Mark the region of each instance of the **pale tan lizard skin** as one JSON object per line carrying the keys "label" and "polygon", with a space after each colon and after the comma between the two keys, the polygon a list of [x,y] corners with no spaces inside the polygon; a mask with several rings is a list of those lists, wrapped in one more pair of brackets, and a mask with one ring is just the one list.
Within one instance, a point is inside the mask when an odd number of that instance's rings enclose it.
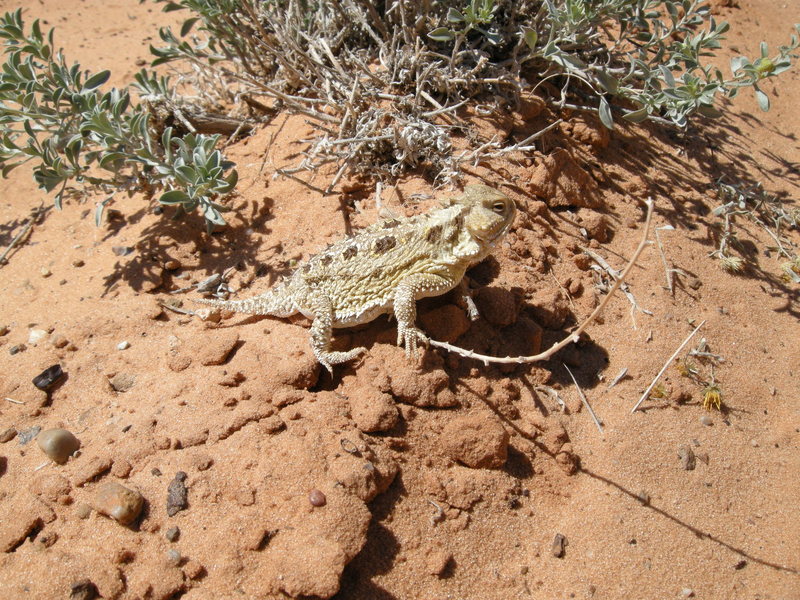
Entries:
{"label": "pale tan lizard skin", "polygon": [[449,206],[410,218],[384,220],[366,228],[354,236],[335,243],[319,254],[311,258],[288,278],[262,295],[242,300],[197,300],[220,308],[243,313],[286,317],[299,313],[313,319],[310,334],[311,347],[317,360],[331,372],[333,365],[351,361],[367,349],[362,347],[343,352],[331,350],[332,328],[348,327],[369,322],[382,314],[394,312],[398,326],[398,345],[404,345],[407,356],[416,358],[418,345],[427,342],[427,338],[416,326],[416,300],[445,293],[459,285],[467,269],[485,258],[510,228],[516,213],[514,202],[498,190],[482,185],[468,185],[461,197],[451,200]]}

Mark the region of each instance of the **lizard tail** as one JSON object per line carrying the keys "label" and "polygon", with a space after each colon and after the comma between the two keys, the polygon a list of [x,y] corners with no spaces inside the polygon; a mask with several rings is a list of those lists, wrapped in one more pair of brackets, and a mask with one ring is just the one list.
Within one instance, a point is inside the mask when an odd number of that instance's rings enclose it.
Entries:
{"label": "lizard tail", "polygon": [[249,314],[264,314],[265,304],[261,298],[256,297],[239,300],[227,300],[205,299],[198,298],[192,299],[193,302],[210,305],[223,310],[229,310],[235,312]]}
{"label": "lizard tail", "polygon": [[209,305],[222,309],[246,314],[267,315],[279,317],[287,317],[296,313],[297,309],[290,294],[286,293],[285,285],[280,285],[261,295],[240,300],[222,300],[197,298],[192,301]]}

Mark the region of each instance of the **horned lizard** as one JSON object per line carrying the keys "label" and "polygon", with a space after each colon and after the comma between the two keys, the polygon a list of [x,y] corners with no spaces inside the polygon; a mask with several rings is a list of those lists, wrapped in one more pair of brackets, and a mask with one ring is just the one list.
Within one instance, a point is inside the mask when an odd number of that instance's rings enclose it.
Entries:
{"label": "horned lizard", "polygon": [[384,220],[364,229],[354,236],[335,243],[309,260],[289,277],[260,296],[234,301],[199,299],[202,303],[242,313],[287,317],[299,313],[313,319],[310,331],[311,348],[318,361],[331,372],[332,365],[350,361],[367,350],[361,346],[344,352],[331,350],[332,329],[352,326],[369,322],[382,314],[394,312],[398,330],[397,343],[404,346],[407,356],[416,358],[418,344],[427,342],[427,338],[416,326],[416,300],[445,293],[459,285],[467,269],[485,258],[511,227],[516,211],[513,201],[500,192],[484,185],[468,185],[461,196],[443,208],[409,218]]}

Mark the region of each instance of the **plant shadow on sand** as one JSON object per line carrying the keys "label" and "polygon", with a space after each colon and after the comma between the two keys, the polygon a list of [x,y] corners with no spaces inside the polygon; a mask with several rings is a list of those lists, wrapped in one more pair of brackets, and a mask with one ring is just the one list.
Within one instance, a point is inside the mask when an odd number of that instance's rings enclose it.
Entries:
{"label": "plant shadow on sand", "polygon": [[[151,292],[183,287],[188,284],[174,278],[172,273],[164,268],[166,262],[173,258],[176,251],[187,252],[192,255],[199,255],[199,264],[194,270],[205,272],[202,278],[213,273],[220,273],[231,266],[239,270],[258,263],[270,262],[265,256],[280,256],[283,249],[279,243],[265,249],[260,236],[271,232],[267,224],[272,218],[271,210],[274,203],[273,198],[267,197],[260,202],[249,201],[235,208],[228,218],[229,224],[222,230],[209,235],[205,232],[203,218],[198,214],[185,215],[180,221],[163,214],[153,223],[142,230],[138,241],[130,251],[130,256],[121,256],[104,280],[106,294],[121,280],[136,292]],[[129,216],[111,218],[109,230],[104,239],[112,239],[122,228],[114,223],[122,218],[128,225],[135,224],[144,218],[149,211],[144,208]],[[285,268],[269,269],[271,286],[279,275],[285,274]],[[192,268],[182,265],[183,273]]]}

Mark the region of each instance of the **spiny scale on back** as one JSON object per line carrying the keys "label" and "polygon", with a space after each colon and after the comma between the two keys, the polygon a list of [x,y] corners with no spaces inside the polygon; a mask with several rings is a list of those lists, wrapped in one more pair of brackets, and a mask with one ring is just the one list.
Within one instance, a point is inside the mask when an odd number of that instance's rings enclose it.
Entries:
{"label": "spiny scale on back", "polygon": [[351,360],[367,349],[361,347],[342,353],[330,350],[332,329],[366,323],[385,313],[394,311],[398,324],[398,344],[404,345],[408,356],[416,356],[417,345],[428,340],[415,326],[417,299],[444,294],[458,285],[469,267],[483,260],[510,228],[516,212],[513,201],[500,192],[484,185],[469,185],[458,199],[451,200],[449,206],[410,218],[384,220],[366,228],[354,236],[334,243],[321,253],[311,258],[288,278],[260,296],[237,301],[203,300],[197,301],[237,312],[285,317],[299,313],[313,319],[310,333],[312,350],[319,361],[329,370],[336,364]]}

